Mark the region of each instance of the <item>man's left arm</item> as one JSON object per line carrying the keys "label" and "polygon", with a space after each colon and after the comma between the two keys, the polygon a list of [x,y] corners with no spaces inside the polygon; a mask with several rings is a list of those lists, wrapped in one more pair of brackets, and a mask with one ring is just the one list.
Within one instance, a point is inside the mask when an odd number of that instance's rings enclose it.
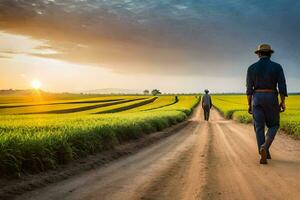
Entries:
{"label": "man's left arm", "polygon": [[280,65],[279,69],[278,86],[278,88],[280,96],[281,101],[280,104],[281,111],[284,112],[286,108],[285,102],[285,98],[288,96],[287,91],[286,81],[283,69]]}

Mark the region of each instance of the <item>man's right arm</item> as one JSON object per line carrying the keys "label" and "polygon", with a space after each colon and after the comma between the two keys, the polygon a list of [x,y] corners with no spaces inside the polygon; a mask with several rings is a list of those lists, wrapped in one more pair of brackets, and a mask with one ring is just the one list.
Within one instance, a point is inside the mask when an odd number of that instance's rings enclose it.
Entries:
{"label": "man's right arm", "polygon": [[252,114],[252,96],[254,92],[254,84],[253,80],[251,76],[251,74],[252,76],[251,71],[249,66],[247,73],[246,84],[247,88],[246,95],[247,93],[248,109],[248,113],[251,114]]}
{"label": "man's right arm", "polygon": [[247,95],[248,105],[248,113],[251,114],[252,114],[252,95]]}

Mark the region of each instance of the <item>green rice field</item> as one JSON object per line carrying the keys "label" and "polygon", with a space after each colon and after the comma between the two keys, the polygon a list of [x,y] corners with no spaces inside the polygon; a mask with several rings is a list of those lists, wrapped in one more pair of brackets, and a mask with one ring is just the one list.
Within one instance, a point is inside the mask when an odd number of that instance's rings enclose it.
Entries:
{"label": "green rice field", "polygon": [[[216,108],[228,119],[234,119],[244,123],[252,123],[252,116],[248,114],[247,109],[248,109],[247,98],[245,95],[213,95],[213,103]],[[287,110],[281,114],[281,127],[286,133],[296,136],[294,137],[300,138],[300,95],[290,95],[286,101]]]}
{"label": "green rice field", "polygon": [[59,96],[45,98],[41,97],[22,97],[0,96],[0,175],[5,176],[15,176],[24,173],[36,173],[50,169],[55,169],[58,165],[67,163],[73,160],[113,148],[115,146],[130,140],[137,139],[143,135],[158,131],[185,120],[199,101],[199,96],[180,96],[176,99],[175,96],[161,96],[157,97],[149,96],[83,96],[78,95],[72,96],[65,95]]}

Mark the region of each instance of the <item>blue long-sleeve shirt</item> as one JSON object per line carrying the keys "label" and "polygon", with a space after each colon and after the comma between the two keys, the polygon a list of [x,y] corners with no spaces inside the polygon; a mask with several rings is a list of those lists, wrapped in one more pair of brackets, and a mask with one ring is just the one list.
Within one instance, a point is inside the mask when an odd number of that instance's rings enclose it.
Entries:
{"label": "blue long-sleeve shirt", "polygon": [[[257,62],[253,64],[248,68],[247,75],[247,95],[253,95],[254,91],[258,89],[271,89],[275,91],[280,91],[278,92],[284,96],[288,96],[287,91],[286,81],[283,69],[281,65],[272,61],[267,57],[263,57],[265,58],[262,58]],[[277,89],[278,86],[278,90]]]}
{"label": "blue long-sleeve shirt", "polygon": [[202,97],[202,107],[203,107],[207,106],[211,108],[212,106],[212,100],[210,95],[208,94],[204,94]]}

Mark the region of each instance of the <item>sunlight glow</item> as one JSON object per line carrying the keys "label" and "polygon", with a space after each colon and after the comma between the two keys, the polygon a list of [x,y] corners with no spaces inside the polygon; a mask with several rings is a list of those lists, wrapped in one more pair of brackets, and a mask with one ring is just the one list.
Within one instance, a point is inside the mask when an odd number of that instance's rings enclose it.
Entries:
{"label": "sunlight glow", "polygon": [[41,82],[38,80],[33,80],[31,83],[31,87],[36,90],[39,90],[41,87]]}

